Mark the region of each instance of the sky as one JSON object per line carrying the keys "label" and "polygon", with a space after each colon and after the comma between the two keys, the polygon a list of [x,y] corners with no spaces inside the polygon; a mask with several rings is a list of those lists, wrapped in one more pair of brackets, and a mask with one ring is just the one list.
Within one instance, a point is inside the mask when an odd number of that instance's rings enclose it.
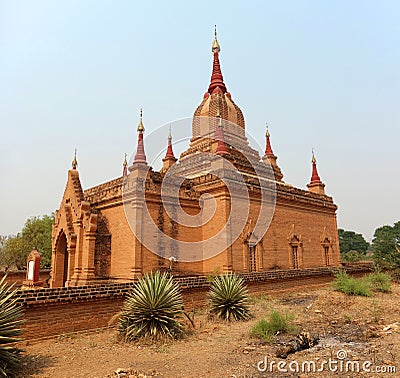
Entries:
{"label": "sky", "polygon": [[136,129],[141,107],[146,133],[170,122],[192,116],[208,86],[212,67],[213,24],[217,24],[221,66],[227,88],[244,113],[247,131],[263,146],[265,131],[265,122],[269,123],[272,146],[286,182],[305,190],[311,176],[311,148],[315,150],[320,175],[326,190],[338,206],[338,227],[361,233],[370,241],[376,228],[400,220],[400,155],[398,151],[400,140],[400,1],[197,1],[169,1],[39,0],[35,1],[0,0],[0,212],[0,236],[20,232],[27,218],[51,213],[59,207],[75,147],[78,151],[79,172],[83,187],[88,188],[121,176],[124,153],[131,154],[136,145]]}

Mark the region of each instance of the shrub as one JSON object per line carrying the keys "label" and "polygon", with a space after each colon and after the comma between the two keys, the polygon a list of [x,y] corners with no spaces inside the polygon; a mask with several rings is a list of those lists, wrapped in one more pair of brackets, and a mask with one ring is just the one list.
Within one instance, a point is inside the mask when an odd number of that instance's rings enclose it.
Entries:
{"label": "shrub", "polygon": [[354,295],[367,296],[367,297],[371,296],[371,293],[368,282],[364,280],[358,279],[347,275],[346,271],[341,271],[335,275],[335,279],[332,283],[333,288],[338,291],[342,292],[348,295]]}
{"label": "shrub", "polygon": [[379,292],[386,292],[384,293],[390,292],[391,288],[391,277],[387,274],[383,272],[379,271],[375,271],[377,272],[371,273],[366,277],[366,279],[372,291]]}
{"label": "shrub", "polygon": [[294,319],[294,314],[282,313],[276,310],[272,310],[268,316],[268,320],[264,319],[264,318],[257,322],[255,326],[251,329],[251,335],[271,342],[273,336],[279,333],[288,333],[295,334],[299,332],[298,328],[292,323]]}
{"label": "shrub", "polygon": [[392,277],[393,281],[397,282],[395,283],[400,283],[400,269],[396,269],[391,271],[390,276]]}
{"label": "shrub", "polygon": [[341,255],[341,260],[344,261],[349,262],[353,262],[360,261],[362,258],[362,256],[358,251],[352,250],[344,254],[343,252]]}
{"label": "shrub", "polygon": [[229,321],[232,319],[237,320],[245,320],[249,318],[250,314],[248,304],[249,306],[249,300],[247,288],[242,277],[229,273],[214,278],[212,282],[210,290],[208,294],[208,298],[211,308],[211,314],[217,315],[220,318]]}
{"label": "shrub", "polygon": [[7,376],[7,373],[14,371],[19,366],[21,349],[15,347],[15,343],[22,340],[18,337],[23,331],[19,328],[23,321],[22,319],[22,309],[16,302],[18,298],[16,295],[17,290],[13,290],[13,285],[9,286],[5,281],[6,275],[0,281],[0,375]]}
{"label": "shrub", "polygon": [[139,280],[133,289],[128,293],[127,298],[124,304],[118,327],[120,334],[124,336],[125,341],[131,341],[140,337],[150,337],[154,338],[169,337],[176,338],[182,334],[183,328],[180,319],[183,313],[183,303],[179,286],[172,278],[165,273],[161,274],[157,271],[153,276],[153,273],[147,274]]}

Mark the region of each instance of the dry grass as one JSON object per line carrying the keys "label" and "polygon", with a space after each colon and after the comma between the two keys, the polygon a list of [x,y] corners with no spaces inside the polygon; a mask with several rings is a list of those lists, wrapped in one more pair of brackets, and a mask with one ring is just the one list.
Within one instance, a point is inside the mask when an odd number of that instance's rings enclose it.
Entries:
{"label": "dry grass", "polygon": [[[277,360],[275,353],[278,346],[294,337],[290,335],[275,335],[271,344],[250,336],[251,328],[262,318],[267,316],[271,309],[295,315],[294,323],[302,330],[320,336],[320,343],[315,347],[289,356],[287,361],[320,360],[335,356],[339,350],[345,350],[350,360],[370,361],[375,365],[385,366],[394,365],[399,361],[400,339],[400,317],[398,307],[400,300],[400,285],[393,283],[391,293],[374,293],[372,298],[352,296],[333,291],[328,285],[324,288],[314,288],[302,292],[259,295],[252,297],[250,308],[254,315],[250,321],[229,323],[208,319],[206,310],[197,311],[195,317],[196,331],[182,340],[156,343],[138,341],[131,344],[117,343],[114,330],[70,338],[62,338],[50,340],[26,346],[25,366],[20,376],[40,378],[83,377],[104,377],[112,374],[118,368],[132,369],[142,372],[147,376],[178,377],[298,377],[300,373],[261,373],[257,371],[257,363],[266,357]],[[344,375],[351,377],[400,377],[400,364],[395,374],[365,374],[357,373]],[[311,377],[339,377],[338,373],[325,371],[321,373],[305,374]]]}

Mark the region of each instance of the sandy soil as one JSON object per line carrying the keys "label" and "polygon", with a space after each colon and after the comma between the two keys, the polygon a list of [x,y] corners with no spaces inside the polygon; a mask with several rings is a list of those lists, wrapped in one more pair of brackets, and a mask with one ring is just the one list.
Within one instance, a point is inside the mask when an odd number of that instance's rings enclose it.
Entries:
{"label": "sandy soil", "polygon": [[[48,378],[75,377],[196,377],[379,377],[400,377],[400,310],[400,285],[393,285],[392,292],[387,294],[379,293],[370,298],[352,297],[331,290],[329,286],[305,289],[301,292],[291,293],[276,293],[269,296],[260,295],[251,299],[254,318],[248,321],[228,324],[209,320],[205,309],[198,309],[195,315],[196,330],[183,340],[164,343],[139,342],[128,344],[117,342],[115,330],[109,329],[86,335],[64,335],[57,338],[26,345],[22,369],[16,377]],[[285,360],[274,357],[279,346],[293,338],[288,335],[278,335],[270,345],[248,335],[252,327],[260,318],[265,317],[272,308],[294,313],[296,324],[303,330],[318,336],[320,340],[317,346],[288,356]],[[331,372],[328,365],[321,365],[324,360],[328,362],[330,358],[338,363],[331,362]],[[322,372],[312,372],[314,362],[316,369],[323,367]],[[283,371],[277,371],[278,361],[287,365],[280,366]],[[387,371],[395,368],[397,372],[371,372],[375,370]],[[369,368],[371,373],[363,369],[363,363],[365,368]]]}

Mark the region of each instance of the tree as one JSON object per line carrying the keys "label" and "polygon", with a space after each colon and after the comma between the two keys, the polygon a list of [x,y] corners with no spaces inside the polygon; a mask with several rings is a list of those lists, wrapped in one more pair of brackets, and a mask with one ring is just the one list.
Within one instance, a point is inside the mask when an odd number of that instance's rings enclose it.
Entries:
{"label": "tree", "polygon": [[392,226],[385,225],[376,229],[374,235],[372,243],[372,249],[374,253],[374,259],[377,265],[387,269],[400,269],[400,220]]}
{"label": "tree", "polygon": [[26,222],[22,231],[22,238],[25,244],[28,248],[28,254],[33,249],[37,249],[41,256],[41,268],[50,268],[51,264],[52,248],[52,225],[54,222],[54,214],[49,215],[45,215],[41,217],[35,217],[29,218]]}
{"label": "tree", "polygon": [[52,225],[54,221],[54,214],[38,217],[32,217],[27,220],[21,232],[14,236],[4,237],[0,238],[0,266],[7,268],[14,266],[18,269],[24,269],[26,265],[27,256],[33,249],[37,249],[41,256],[41,268],[50,268],[51,264],[52,246]]}
{"label": "tree", "polygon": [[363,255],[361,255],[358,251],[352,250],[342,255],[341,254],[342,261],[350,262],[354,262],[359,261],[362,259]]}
{"label": "tree", "polygon": [[5,247],[7,239],[7,237],[2,235],[0,235],[0,269],[6,268],[4,263],[5,259]]}
{"label": "tree", "polygon": [[370,246],[368,242],[363,238],[362,234],[358,234],[353,231],[347,231],[339,228],[338,232],[339,236],[340,252],[346,260],[347,253],[357,251],[361,257],[365,255],[367,251]]}
{"label": "tree", "polygon": [[2,265],[4,265],[7,269],[14,266],[19,270],[25,268],[26,262],[27,257],[30,251],[27,249],[29,248],[22,236],[19,232],[16,236],[12,236],[8,237],[5,243],[4,253],[3,258]]}

